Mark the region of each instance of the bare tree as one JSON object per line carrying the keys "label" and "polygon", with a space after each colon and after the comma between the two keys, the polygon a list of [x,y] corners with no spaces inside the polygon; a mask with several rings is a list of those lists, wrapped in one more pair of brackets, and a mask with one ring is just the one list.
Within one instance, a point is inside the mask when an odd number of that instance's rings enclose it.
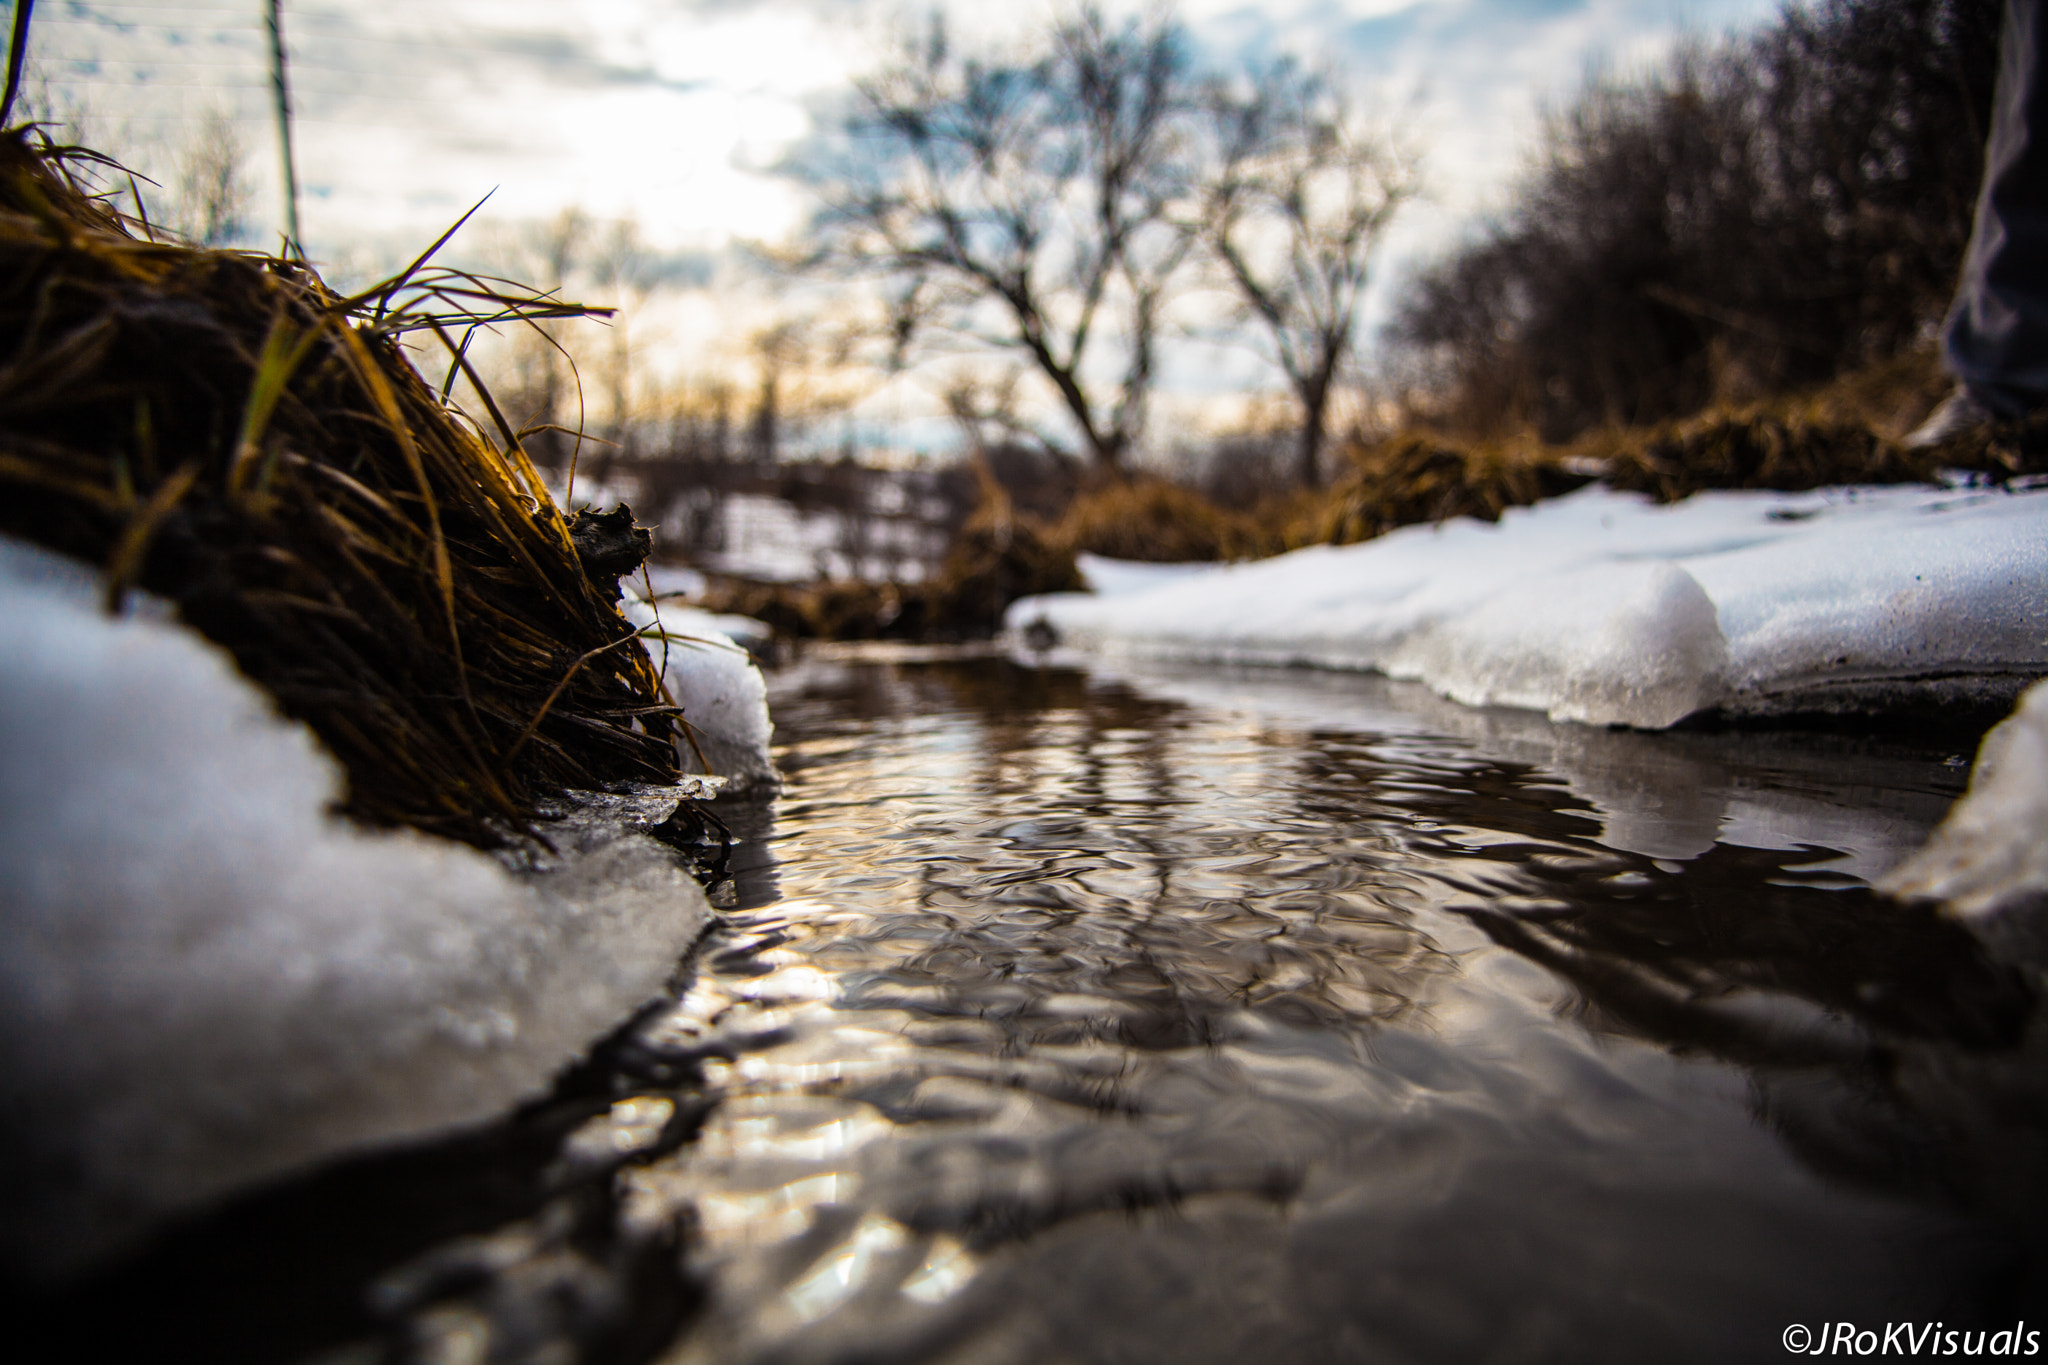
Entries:
{"label": "bare tree", "polygon": [[173,179],[174,224],[183,235],[204,246],[219,246],[233,241],[246,230],[251,195],[244,164],[246,149],[233,116],[216,106],[206,111],[178,150]]}
{"label": "bare tree", "polygon": [[218,104],[210,105],[176,137],[166,136],[165,125],[154,121],[110,120],[93,109],[75,87],[52,83],[45,72],[31,71],[15,105],[25,122],[39,124],[53,141],[89,145],[105,151],[136,171],[110,175],[109,188],[126,200],[126,208],[186,240],[206,246],[229,245],[251,230],[250,214],[254,197],[247,164],[248,148],[233,112]]}
{"label": "bare tree", "polygon": [[1436,379],[1435,415],[1475,435],[1530,424],[1547,440],[1564,441],[1598,425],[1657,421],[1721,402],[1792,390],[1913,347],[1948,302],[1970,228],[1998,59],[1998,0],[1815,0],[1741,37],[1683,45],[1659,66],[1632,78],[1596,75],[1539,124],[1536,148],[1502,217],[1411,283],[1391,333],[1423,375]]}
{"label": "bare tree", "polygon": [[1268,68],[1240,87],[1217,81],[1205,105],[1215,143],[1215,166],[1203,190],[1202,234],[1239,299],[1239,320],[1260,323],[1301,409],[1295,456],[1299,481],[1318,487],[1332,389],[1354,346],[1358,307],[1369,278],[1371,255],[1388,220],[1417,190],[1417,159],[1390,139],[1365,130],[1336,83],[1285,62]]}
{"label": "bare tree", "polygon": [[1154,376],[1162,314],[1192,242],[1184,210],[1192,187],[1185,117],[1193,103],[1184,32],[1168,18],[1113,24],[1091,6],[1062,18],[1038,48],[1001,61],[960,53],[938,19],[885,69],[859,85],[844,156],[816,175],[829,206],[815,225],[823,244],[817,260],[883,279],[893,296],[898,355],[933,328],[1020,355],[1050,387],[1096,466],[1117,470],[1140,437]]}
{"label": "bare tree", "polygon": [[593,474],[599,484],[607,483],[616,464],[632,465],[641,454],[642,426],[649,415],[636,400],[641,377],[635,371],[633,324],[651,295],[655,278],[653,260],[643,244],[637,223],[627,218],[610,222],[592,255],[591,273],[599,301],[615,310],[607,323],[604,348],[594,356],[594,376],[606,407],[605,444],[600,447]]}
{"label": "bare tree", "polygon": [[970,452],[978,456],[999,442],[1025,433],[1027,427],[1017,410],[1018,388],[1024,371],[1011,365],[991,375],[973,367],[961,367],[945,377],[939,389],[939,396]]}

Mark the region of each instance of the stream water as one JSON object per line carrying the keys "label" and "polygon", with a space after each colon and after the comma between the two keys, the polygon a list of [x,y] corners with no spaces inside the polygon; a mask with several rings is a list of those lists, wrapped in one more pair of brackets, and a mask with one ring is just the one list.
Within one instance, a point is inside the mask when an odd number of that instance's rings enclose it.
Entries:
{"label": "stream water", "polygon": [[771,683],[785,789],[772,806],[738,808],[722,925],[678,978],[676,994],[609,1042],[550,1099],[496,1129],[421,1151],[366,1158],[246,1199],[165,1239],[152,1254],[34,1310],[69,1345],[125,1340],[138,1357],[174,1340],[205,1340],[211,1359],[768,1362],[1716,1361],[1784,1358],[1787,1330],[1909,1326],[1931,1355],[1951,1328],[2024,1352],[2048,1322],[2042,1215],[2048,1198],[2048,1066],[2029,990],[1955,925],[1872,897],[1863,882],[1920,842],[1964,784],[1968,737],[1610,732],[1461,707],[1375,677],[1200,670],[1119,675],[980,655],[814,654]]}

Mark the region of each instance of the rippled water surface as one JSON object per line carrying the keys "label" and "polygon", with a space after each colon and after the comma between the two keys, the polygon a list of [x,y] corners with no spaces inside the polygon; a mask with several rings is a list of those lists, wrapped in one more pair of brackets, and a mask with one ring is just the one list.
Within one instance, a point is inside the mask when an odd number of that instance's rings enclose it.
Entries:
{"label": "rippled water surface", "polygon": [[336,1286],[271,1336],[240,1325],[253,1356],[292,1341],[349,1359],[784,1361],[1598,1361],[1781,1359],[1788,1324],[1927,1322],[2000,1329],[2040,1309],[2045,1060],[2028,988],[1951,924],[1871,898],[1862,881],[1916,846],[1963,784],[1960,754],[1935,744],[1794,733],[1649,735],[1554,726],[1528,713],[1473,711],[1373,677],[1203,672],[1118,676],[972,656],[814,656],[773,683],[784,792],[772,807],[739,809],[724,923],[664,1005],[616,1039],[548,1105],[469,1143],[359,1166],[247,1203],[184,1243],[230,1262],[253,1245],[328,1246],[304,1274]]}

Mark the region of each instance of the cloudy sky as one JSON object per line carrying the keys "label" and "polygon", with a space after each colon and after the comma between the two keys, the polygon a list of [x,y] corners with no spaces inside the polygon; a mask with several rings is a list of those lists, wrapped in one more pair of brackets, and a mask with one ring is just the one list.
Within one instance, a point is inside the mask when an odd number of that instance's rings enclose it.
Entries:
{"label": "cloudy sky", "polygon": [[[572,204],[599,218],[632,218],[651,247],[680,256],[716,255],[737,242],[783,240],[801,224],[807,207],[797,187],[773,173],[776,162],[903,23],[932,7],[889,0],[285,0],[306,244],[315,259],[369,268],[411,253],[488,192],[487,214],[506,221],[545,218]],[[1429,197],[1399,224],[1382,259],[1388,283],[1497,203],[1532,134],[1539,102],[1568,92],[1594,65],[1625,71],[1657,58],[1685,33],[1713,36],[1773,14],[1777,0],[1182,0],[1178,10],[1208,55],[1293,53],[1344,71],[1365,100],[1398,117],[1425,150]],[[82,112],[89,136],[162,177],[172,148],[213,108],[234,115],[250,153],[260,241],[272,242],[281,222],[262,1],[44,0],[35,13],[30,72],[60,112]],[[1052,13],[1042,0],[1004,6],[943,0],[958,35],[993,40]],[[1135,0],[1106,0],[1110,11],[1137,10]]]}

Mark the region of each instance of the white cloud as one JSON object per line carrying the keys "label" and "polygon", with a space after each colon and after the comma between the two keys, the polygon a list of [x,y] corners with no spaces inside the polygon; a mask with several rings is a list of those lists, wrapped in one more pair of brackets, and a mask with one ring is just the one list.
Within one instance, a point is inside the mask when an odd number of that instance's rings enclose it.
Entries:
{"label": "white cloud", "polygon": [[[697,246],[790,232],[800,220],[800,203],[766,171],[780,151],[809,130],[805,99],[849,81],[877,37],[904,13],[881,3],[822,4],[788,0],[454,0],[425,9],[409,0],[304,0],[286,7],[303,182],[315,192],[306,212],[308,237],[335,249],[362,232],[429,235],[495,185],[497,213],[543,213],[576,202],[600,214],[635,213],[655,244]],[[1450,216],[1484,207],[1528,146],[1537,99],[1566,91],[1593,57],[1629,62],[1662,52],[1679,32],[1761,17],[1774,0],[1592,1],[1532,5],[1496,0],[1186,0],[1182,10],[1198,37],[1217,52],[1287,52],[1340,65],[1383,102],[1406,107],[1431,151],[1435,202]],[[142,0],[100,5],[73,0],[39,12],[33,48],[39,67],[88,106],[101,133],[144,161],[156,160],[207,103],[235,110],[267,182],[273,157],[264,36],[257,15]],[[956,24],[968,39],[1036,22],[1051,5],[1007,9],[952,3]],[[275,221],[276,187],[267,184],[263,211]],[[1141,0],[1117,0],[1112,9],[1139,12]]]}

